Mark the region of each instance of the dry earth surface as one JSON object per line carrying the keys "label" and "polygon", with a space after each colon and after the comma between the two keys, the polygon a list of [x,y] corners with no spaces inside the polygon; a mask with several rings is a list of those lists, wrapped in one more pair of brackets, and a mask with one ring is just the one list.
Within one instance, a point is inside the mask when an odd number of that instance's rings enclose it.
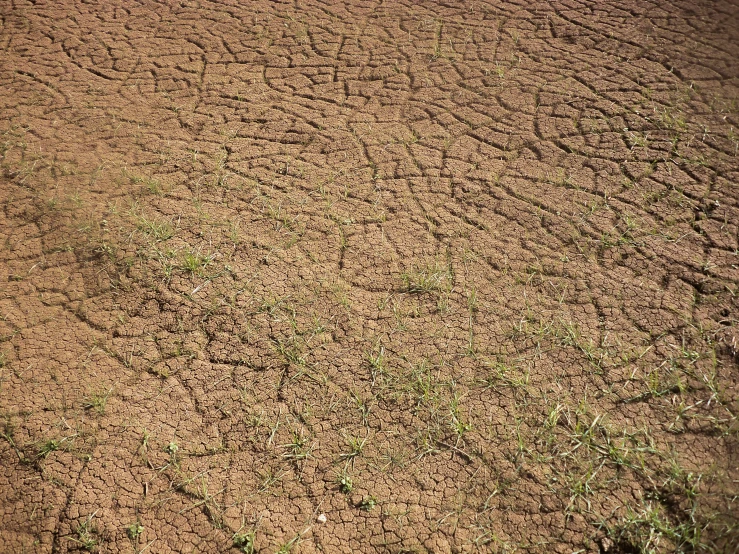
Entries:
{"label": "dry earth surface", "polygon": [[734,2],[562,2],[263,1],[2,1],[0,11],[0,552],[396,552],[737,552],[739,541],[739,186],[739,9]]}

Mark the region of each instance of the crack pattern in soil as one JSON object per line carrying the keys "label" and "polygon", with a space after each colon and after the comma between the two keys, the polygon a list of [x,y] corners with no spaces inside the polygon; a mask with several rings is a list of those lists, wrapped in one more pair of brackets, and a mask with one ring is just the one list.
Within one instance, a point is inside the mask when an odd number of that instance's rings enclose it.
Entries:
{"label": "crack pattern in soil", "polygon": [[0,550],[10,552],[556,552],[736,552],[739,412],[739,216],[738,171],[739,11],[732,2],[514,2],[263,1],[8,2],[0,7],[0,321]]}

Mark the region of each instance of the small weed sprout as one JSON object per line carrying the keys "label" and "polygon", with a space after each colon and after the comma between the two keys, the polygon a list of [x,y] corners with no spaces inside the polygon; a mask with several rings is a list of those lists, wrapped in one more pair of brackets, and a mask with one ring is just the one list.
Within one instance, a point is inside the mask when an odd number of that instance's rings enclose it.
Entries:
{"label": "small weed sprout", "polygon": [[367,353],[366,358],[371,371],[373,384],[378,377],[384,375],[386,372],[385,347],[378,344],[373,350]]}
{"label": "small weed sprout", "polygon": [[137,541],[140,536],[144,530],[144,526],[139,522],[141,521],[136,521],[127,527],[127,536],[133,541]]}
{"label": "small weed sprout", "polygon": [[292,440],[290,443],[282,445],[282,447],[288,450],[283,455],[284,458],[295,460],[302,460],[308,458],[310,455],[311,449],[308,445],[309,439],[297,431],[293,431],[292,436]]}
{"label": "small weed sprout", "polygon": [[179,447],[176,442],[170,442],[165,449],[165,452],[170,455],[170,460],[172,465],[177,466],[177,454],[179,450]]}
{"label": "small weed sprout", "polygon": [[285,543],[277,550],[276,554],[287,554],[292,551],[292,550],[301,540],[301,535],[297,534],[291,539]]}
{"label": "small weed sprout", "polygon": [[340,458],[344,460],[352,460],[357,457],[361,454],[363,450],[367,440],[367,438],[353,437],[347,438],[347,443],[350,448],[349,452],[340,454]]}
{"label": "small weed sprout", "polygon": [[465,422],[462,418],[460,414],[459,404],[462,396],[455,392],[450,402],[450,413],[451,427],[460,439],[465,434],[474,428],[471,423]]}
{"label": "small weed sprout", "polygon": [[41,444],[39,448],[38,457],[41,458],[46,458],[52,452],[57,451],[60,447],[60,442],[54,439],[50,439]]}
{"label": "small weed sprout", "polygon": [[413,269],[403,273],[401,277],[408,293],[439,293],[448,290],[451,280],[451,269],[447,266],[442,266],[437,263],[432,266],[420,269]]}
{"label": "small weed sprout", "polygon": [[339,489],[342,493],[347,494],[352,491],[354,486],[352,477],[344,470],[339,476],[338,481]]}
{"label": "small weed sprout", "polygon": [[92,409],[96,410],[100,415],[104,414],[108,399],[113,389],[111,389],[105,392],[92,394],[83,404],[83,408],[87,410]]}
{"label": "small weed sprout", "polygon": [[137,227],[140,231],[157,242],[162,242],[174,237],[174,230],[170,222],[164,220],[150,219],[142,215],[138,216]]}
{"label": "small weed sprout", "polygon": [[373,496],[369,496],[360,501],[359,508],[363,511],[369,512],[373,510],[377,504],[377,499]]}
{"label": "small weed sprout", "polygon": [[211,258],[207,256],[204,256],[198,252],[192,251],[184,253],[182,263],[182,268],[190,273],[199,275],[203,272],[205,268],[210,262]]}
{"label": "small weed sprout", "polygon": [[92,519],[95,515],[96,512],[89,515],[86,520],[79,524],[76,530],[77,537],[69,537],[69,539],[79,544],[84,549],[91,552],[98,544],[98,540],[96,536],[97,530],[92,523]]}
{"label": "small weed sprout", "polygon": [[233,535],[232,542],[233,546],[241,552],[245,554],[253,554],[255,551],[255,544],[256,532],[252,530],[245,533],[238,532]]}

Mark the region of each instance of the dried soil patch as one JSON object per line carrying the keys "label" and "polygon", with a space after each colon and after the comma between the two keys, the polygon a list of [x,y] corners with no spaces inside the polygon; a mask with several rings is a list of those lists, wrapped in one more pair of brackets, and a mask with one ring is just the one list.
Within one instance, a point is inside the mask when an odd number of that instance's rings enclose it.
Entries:
{"label": "dried soil patch", "polygon": [[0,12],[0,551],[15,552],[634,552],[736,552],[739,472],[739,214],[738,9],[729,2],[578,4],[356,2],[5,3]]}

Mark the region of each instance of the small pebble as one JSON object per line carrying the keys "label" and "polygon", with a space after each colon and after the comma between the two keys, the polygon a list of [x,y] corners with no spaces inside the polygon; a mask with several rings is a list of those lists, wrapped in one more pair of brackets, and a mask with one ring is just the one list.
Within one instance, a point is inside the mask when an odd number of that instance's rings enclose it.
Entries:
{"label": "small pebble", "polygon": [[317,521],[322,524],[327,522],[327,518],[325,514],[321,514],[317,516]]}

